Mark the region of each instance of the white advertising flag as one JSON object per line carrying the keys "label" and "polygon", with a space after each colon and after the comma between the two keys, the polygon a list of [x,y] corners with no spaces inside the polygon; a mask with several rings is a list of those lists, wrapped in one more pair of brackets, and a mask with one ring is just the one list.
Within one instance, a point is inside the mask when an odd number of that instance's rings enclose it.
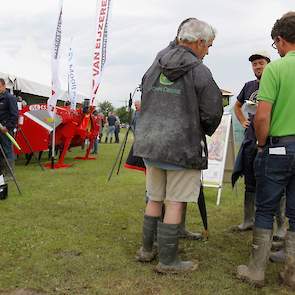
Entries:
{"label": "white advertising flag", "polygon": [[52,73],[52,90],[51,97],[48,99],[47,104],[49,113],[53,113],[55,109],[57,101],[60,95],[61,90],[61,86],[59,78],[59,65],[60,49],[62,34],[62,14],[63,0],[59,0],[59,11],[57,25],[55,34],[54,39],[54,43],[52,53],[51,63]]}
{"label": "white advertising flag", "polygon": [[108,36],[108,22],[110,17],[111,5],[111,0],[97,0],[97,11],[96,30],[96,34],[94,51],[92,67],[92,98],[91,105],[93,105],[96,94],[100,84],[102,72],[106,61],[107,38]]}
{"label": "white advertising flag", "polygon": [[77,96],[77,85],[76,81],[74,55],[72,47],[72,41],[69,49],[68,58],[68,84],[69,96],[71,105],[70,105],[72,110],[75,110],[76,108]]}

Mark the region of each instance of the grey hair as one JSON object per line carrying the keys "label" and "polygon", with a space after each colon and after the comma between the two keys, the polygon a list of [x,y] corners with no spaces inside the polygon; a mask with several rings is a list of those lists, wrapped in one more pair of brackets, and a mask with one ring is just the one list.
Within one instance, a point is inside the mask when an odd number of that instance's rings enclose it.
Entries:
{"label": "grey hair", "polygon": [[205,22],[200,20],[194,19],[190,19],[190,20],[184,23],[180,29],[177,37],[179,42],[180,41],[194,42],[199,39],[204,40],[207,42],[214,39],[216,35],[216,31],[212,26]]}

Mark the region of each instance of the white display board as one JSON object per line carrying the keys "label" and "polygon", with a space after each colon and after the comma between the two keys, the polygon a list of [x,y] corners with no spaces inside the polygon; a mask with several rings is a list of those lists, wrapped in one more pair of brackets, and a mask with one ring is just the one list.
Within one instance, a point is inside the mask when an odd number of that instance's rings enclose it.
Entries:
{"label": "white display board", "polygon": [[204,187],[213,187],[218,188],[217,201],[217,205],[220,205],[221,193],[225,175],[225,170],[227,170],[230,174],[233,168],[235,156],[234,155],[234,146],[233,133],[231,121],[231,114],[224,114],[222,118],[221,122],[219,126],[211,137],[207,137],[208,155],[208,169],[202,171],[202,180]]}

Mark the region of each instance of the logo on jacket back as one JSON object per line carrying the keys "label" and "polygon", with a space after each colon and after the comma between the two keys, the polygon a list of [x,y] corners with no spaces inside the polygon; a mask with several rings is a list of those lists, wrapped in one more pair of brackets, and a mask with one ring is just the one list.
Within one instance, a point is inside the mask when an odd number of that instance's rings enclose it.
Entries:
{"label": "logo on jacket back", "polygon": [[171,81],[162,73],[160,75],[159,81],[160,79],[160,84],[167,86],[173,85],[175,83]]}
{"label": "logo on jacket back", "polygon": [[181,93],[181,89],[171,87],[167,87],[174,84],[175,83],[171,81],[162,73],[161,72],[159,79],[160,85],[158,86],[153,86],[152,89],[153,91],[163,93],[167,93],[176,95],[180,95]]}

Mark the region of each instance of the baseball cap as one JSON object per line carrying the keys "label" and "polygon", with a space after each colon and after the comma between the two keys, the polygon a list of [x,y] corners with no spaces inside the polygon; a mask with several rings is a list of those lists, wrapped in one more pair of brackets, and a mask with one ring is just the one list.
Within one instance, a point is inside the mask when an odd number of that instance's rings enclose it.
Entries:
{"label": "baseball cap", "polygon": [[267,60],[269,63],[271,60],[270,56],[268,52],[264,50],[259,50],[261,51],[256,51],[249,57],[249,61],[251,62],[257,59],[263,58]]}

